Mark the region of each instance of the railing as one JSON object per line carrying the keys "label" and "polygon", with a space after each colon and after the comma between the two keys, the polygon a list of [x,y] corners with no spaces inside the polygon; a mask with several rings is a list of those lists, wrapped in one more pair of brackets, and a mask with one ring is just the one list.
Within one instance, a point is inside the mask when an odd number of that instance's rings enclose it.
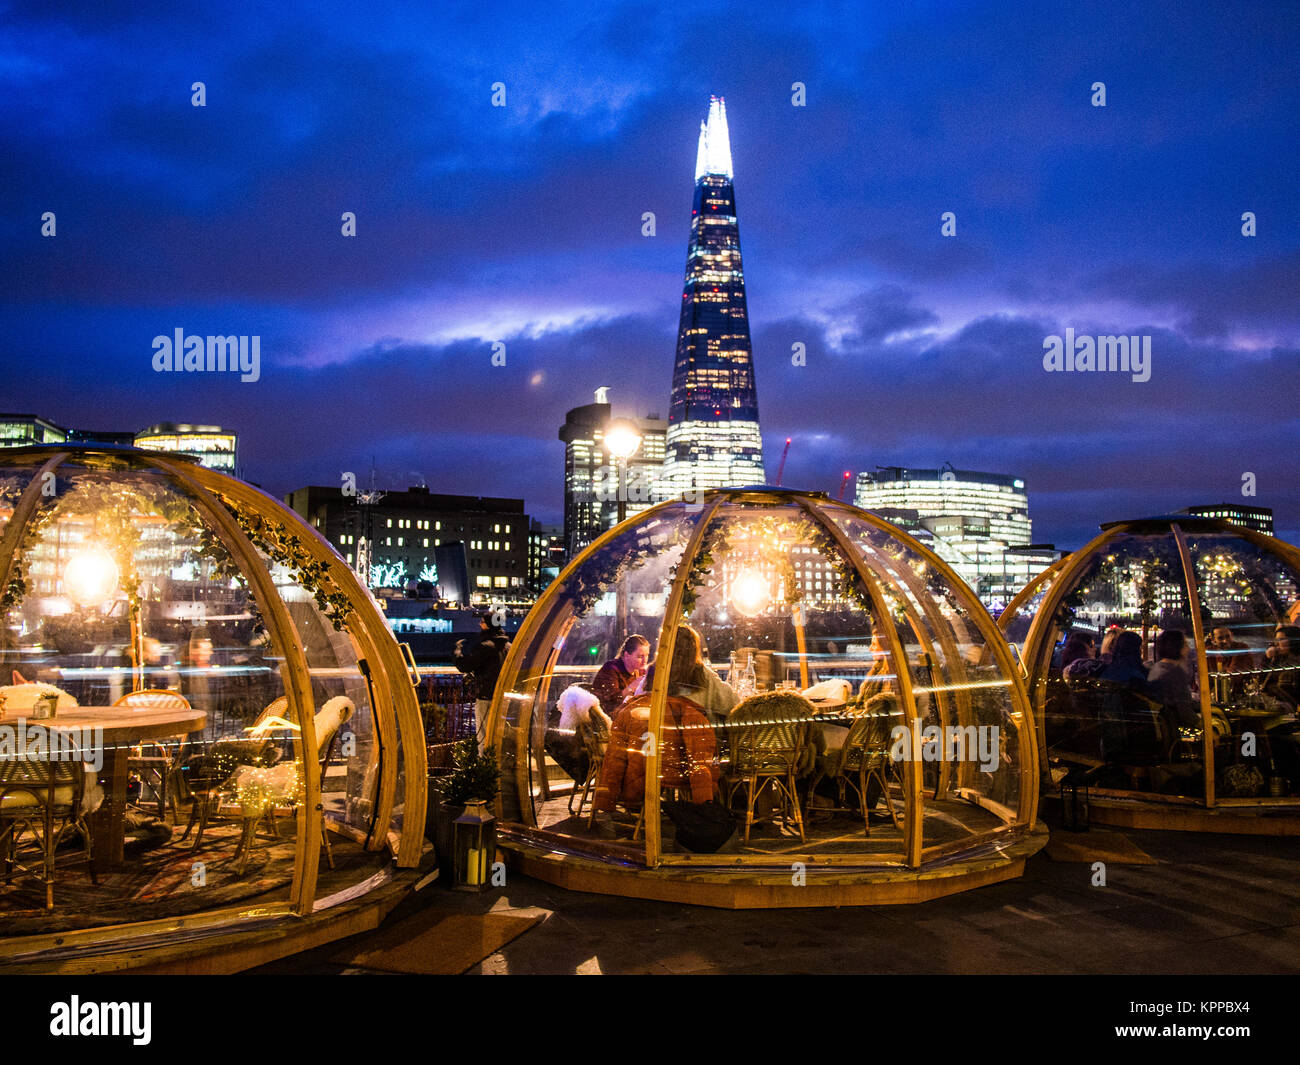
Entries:
{"label": "railing", "polygon": [[451,749],[455,742],[475,735],[476,729],[474,697],[467,678],[452,667],[433,667],[425,666],[421,668],[422,678],[417,691],[428,749],[429,769],[434,773],[451,767]]}

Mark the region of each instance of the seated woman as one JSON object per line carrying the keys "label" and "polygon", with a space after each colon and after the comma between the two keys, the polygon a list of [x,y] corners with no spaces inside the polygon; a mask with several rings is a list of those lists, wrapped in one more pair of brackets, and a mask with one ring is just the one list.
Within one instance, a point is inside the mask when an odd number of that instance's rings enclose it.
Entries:
{"label": "seated woman", "polygon": [[1123,686],[1149,697],[1154,697],[1148,678],[1148,671],[1142,660],[1143,640],[1138,633],[1126,630],[1118,633],[1111,646],[1109,662],[1095,675],[1098,679]]}
{"label": "seated woman", "polygon": [[[652,695],[648,693],[630,699],[618,712],[612,722],[609,741],[594,802],[597,834],[613,838],[612,813],[617,803],[636,809],[644,803],[646,780],[646,753],[650,748],[649,723]],[[691,803],[706,803],[713,797],[719,771],[716,762],[716,743],[712,727],[696,704],[687,699],[669,695],[665,711],[661,741],[658,745],[661,788],[689,789]]]}
{"label": "seated woman", "polygon": [[1082,630],[1072,630],[1067,638],[1061,652],[1061,667],[1063,671],[1068,669],[1073,662],[1082,659],[1092,659],[1095,654],[1095,639],[1092,634]]}
{"label": "seated woman", "polygon": [[1285,704],[1293,710],[1300,706],[1300,627],[1292,625],[1277,626],[1274,640],[1265,653],[1265,678],[1262,692]]}
{"label": "seated woman", "polygon": [[[723,722],[740,699],[730,685],[722,680],[704,661],[701,638],[693,628],[684,624],[679,627],[674,648],[670,676],[669,695],[692,701],[715,725]],[[640,691],[647,693],[652,690],[655,664],[650,665]]]}
{"label": "seated woman", "polygon": [[1193,696],[1191,675],[1185,663],[1186,637],[1180,630],[1166,629],[1159,633],[1155,641],[1156,662],[1150,667],[1147,677],[1154,699],[1174,711],[1181,726],[1192,729],[1201,727],[1200,701]]}
{"label": "seated woman", "polygon": [[874,633],[870,647],[873,663],[858,691],[859,700],[864,702],[876,695],[893,691],[893,667],[883,639],[879,633]]}

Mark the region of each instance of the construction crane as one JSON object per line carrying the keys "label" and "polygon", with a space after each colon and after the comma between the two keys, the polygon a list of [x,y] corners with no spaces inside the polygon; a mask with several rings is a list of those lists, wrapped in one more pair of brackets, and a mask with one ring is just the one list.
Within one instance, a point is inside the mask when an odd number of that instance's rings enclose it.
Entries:
{"label": "construction crane", "polygon": [[851,471],[845,471],[842,478],[838,495],[838,500],[843,501],[845,490],[849,482],[851,475]]}
{"label": "construction crane", "polygon": [[791,438],[787,438],[785,444],[781,458],[775,483],[776,488],[781,486],[784,469],[791,443]]}

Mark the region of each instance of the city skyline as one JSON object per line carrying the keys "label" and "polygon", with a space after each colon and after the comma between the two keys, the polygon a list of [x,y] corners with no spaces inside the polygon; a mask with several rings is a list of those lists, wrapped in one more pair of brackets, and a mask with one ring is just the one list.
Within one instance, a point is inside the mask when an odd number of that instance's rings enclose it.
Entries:
{"label": "city skyline", "polygon": [[[541,521],[560,520],[563,452],[554,427],[597,386],[608,385],[617,414],[663,410],[681,292],[682,187],[692,168],[701,99],[724,95],[746,131],[732,146],[744,189],[754,361],[763,382],[766,451],[795,438],[783,483],[834,492],[841,472],[893,465],[1016,471],[1027,483],[1037,539],[1080,547],[1101,522],[1222,499],[1274,508],[1281,537],[1300,540],[1300,497],[1290,457],[1300,379],[1300,236],[1292,181],[1299,89],[1286,72],[1298,38],[1295,14],[1256,4],[1194,13],[1177,6],[1050,13],[960,4],[893,14],[822,5],[796,13],[552,13],[544,27],[507,5],[503,16],[379,16],[353,27],[326,5],[257,29],[248,16],[169,12],[146,35],[128,12],[78,16],[17,9],[0,46],[9,106],[0,121],[0,173],[12,193],[0,243],[8,408],[75,425],[219,424],[239,433],[245,475],[275,495],[376,467],[392,481],[423,479],[440,491],[522,498]],[[174,332],[261,337],[261,378],[153,372],[151,341]],[[1044,339],[1065,334],[1151,336],[1151,379],[1044,371]],[[1094,82],[1107,85],[1106,107],[1093,106]],[[45,213],[57,216],[57,235],[41,236]],[[506,365],[492,366],[493,344],[505,344]],[[704,46],[726,28],[728,49]]]}

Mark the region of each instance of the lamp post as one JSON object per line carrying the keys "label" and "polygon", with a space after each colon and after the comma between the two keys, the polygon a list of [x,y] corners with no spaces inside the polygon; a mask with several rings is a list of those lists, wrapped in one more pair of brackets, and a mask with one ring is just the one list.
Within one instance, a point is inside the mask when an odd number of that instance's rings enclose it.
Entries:
{"label": "lamp post", "polygon": [[[634,424],[625,419],[616,419],[607,425],[604,435],[604,445],[607,452],[618,461],[617,520],[620,525],[627,518],[627,462],[639,449],[642,439]],[[628,610],[626,576],[619,581],[616,592],[616,626],[618,634],[625,633]]]}
{"label": "lamp post", "polygon": [[628,460],[637,452],[643,439],[633,424],[624,418],[609,422],[604,435],[604,445],[607,452],[618,461],[618,478],[617,502],[618,522],[626,520],[626,505],[627,501],[626,480]]}

